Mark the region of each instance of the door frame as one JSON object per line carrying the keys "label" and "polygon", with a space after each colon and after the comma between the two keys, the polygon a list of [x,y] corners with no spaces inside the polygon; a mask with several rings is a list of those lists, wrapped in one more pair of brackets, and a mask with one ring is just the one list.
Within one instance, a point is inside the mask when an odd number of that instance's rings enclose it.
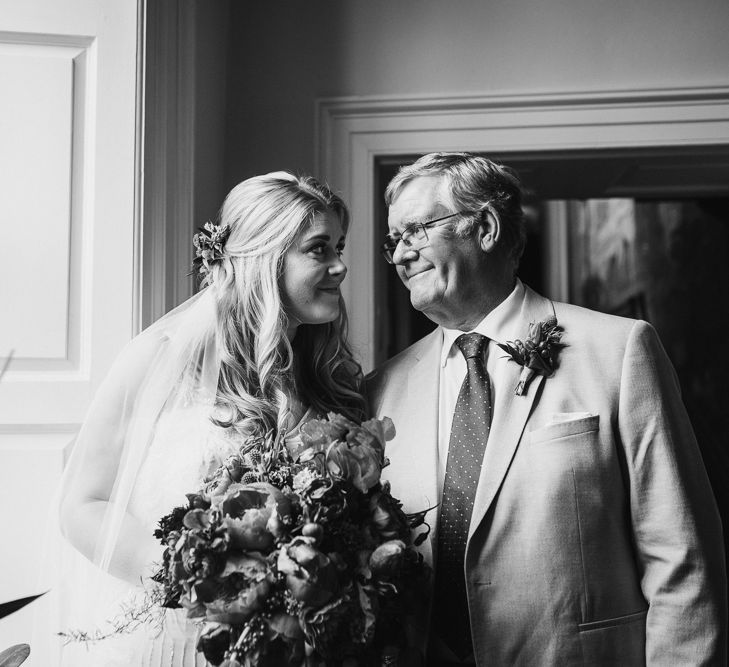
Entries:
{"label": "door frame", "polygon": [[147,326],[192,295],[195,289],[195,281],[191,272],[193,232],[208,219],[214,219],[224,195],[225,95],[229,0],[217,0],[213,3],[183,2],[158,2],[139,0],[143,7],[142,48],[139,70],[143,98],[139,109],[138,124],[142,157],[139,165],[141,222],[137,239],[137,279],[135,285],[135,333]]}
{"label": "door frame", "polygon": [[433,151],[470,151],[483,153],[532,152],[565,150],[729,146],[729,86],[640,90],[602,91],[571,93],[413,97],[347,97],[318,99],[316,113],[316,172],[341,193],[350,206],[353,222],[345,258],[350,268],[349,279],[342,285],[350,320],[351,343],[366,371],[373,367],[375,338],[374,265],[377,247],[375,224],[377,200],[382,194],[376,191],[376,160],[385,156],[424,154]]}
{"label": "door frame", "polygon": [[194,3],[151,2],[139,0],[140,26],[138,65],[139,97],[137,120],[138,162],[137,210],[139,217],[135,242],[134,334],[140,331],[192,294],[192,283],[185,270],[191,259],[189,245],[182,245],[192,237],[195,170],[193,134],[196,84],[195,72]]}

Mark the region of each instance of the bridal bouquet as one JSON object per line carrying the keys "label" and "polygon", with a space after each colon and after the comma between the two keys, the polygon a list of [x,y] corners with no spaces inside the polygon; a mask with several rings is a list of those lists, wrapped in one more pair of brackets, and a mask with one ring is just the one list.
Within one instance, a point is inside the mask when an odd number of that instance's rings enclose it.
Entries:
{"label": "bridal bouquet", "polygon": [[[188,494],[188,504],[163,517],[155,534],[166,546],[163,563],[154,579],[162,588],[165,607],[185,607],[188,617],[205,623],[197,646],[211,664],[228,667],[311,663],[317,658],[325,663],[339,663],[353,657],[360,664],[397,664],[397,654],[405,649],[405,618],[420,607],[430,571],[415,547],[428,537],[424,512],[407,516],[380,477],[386,463],[385,443],[395,432],[391,421],[371,419],[358,425],[337,414],[329,414],[327,419],[310,421],[300,428],[302,445],[295,457],[278,437],[268,436],[249,441],[222,465],[197,493]],[[426,527],[413,541],[412,530],[420,526]]]}

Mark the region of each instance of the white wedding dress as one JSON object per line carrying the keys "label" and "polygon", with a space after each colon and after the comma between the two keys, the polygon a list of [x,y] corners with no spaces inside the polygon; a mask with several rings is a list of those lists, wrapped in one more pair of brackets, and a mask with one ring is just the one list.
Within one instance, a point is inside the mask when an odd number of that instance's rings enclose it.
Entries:
{"label": "white wedding dress", "polygon": [[[153,441],[140,470],[127,510],[144,524],[150,533],[154,532],[159,519],[175,507],[186,504],[185,494],[198,490],[204,477],[217,468],[224,459],[240,447],[241,439],[233,430],[219,428],[208,419],[209,409],[205,407],[189,406],[162,415],[157,424]],[[64,649],[63,666],[126,667],[201,667],[209,664],[195,648],[202,625],[187,619],[185,609],[165,609],[161,629],[158,624],[144,624],[133,632],[110,637],[89,645],[69,644]],[[119,614],[120,605],[129,600],[130,585],[101,571],[94,573],[95,585],[105,588],[94,593],[111,603],[104,605],[108,610],[107,622]],[[298,427],[314,415],[309,410],[299,421],[289,417],[290,426],[286,440],[289,447],[298,447]],[[160,545],[160,562],[163,549]],[[141,596],[141,589],[134,594]]]}

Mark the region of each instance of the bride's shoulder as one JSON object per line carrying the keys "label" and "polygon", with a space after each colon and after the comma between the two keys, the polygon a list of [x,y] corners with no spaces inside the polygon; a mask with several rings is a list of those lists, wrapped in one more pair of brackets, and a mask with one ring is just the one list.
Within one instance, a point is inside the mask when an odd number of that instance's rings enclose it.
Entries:
{"label": "bride's shoulder", "polygon": [[162,331],[144,331],[128,342],[115,359],[102,385],[102,389],[110,390],[114,388],[123,389],[125,393],[143,386],[147,380],[163,371],[164,367],[171,368],[171,361],[169,353],[170,338]]}

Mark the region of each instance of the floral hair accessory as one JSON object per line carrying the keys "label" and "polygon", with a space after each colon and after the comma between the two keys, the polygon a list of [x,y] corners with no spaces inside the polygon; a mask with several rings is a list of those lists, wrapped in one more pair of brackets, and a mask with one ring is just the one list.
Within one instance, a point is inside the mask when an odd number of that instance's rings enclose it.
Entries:
{"label": "floral hair accessory", "polygon": [[496,344],[510,356],[511,359],[523,367],[515,391],[516,396],[522,396],[526,391],[531,380],[538,374],[547,377],[551,376],[556,369],[557,353],[565,345],[561,343],[562,329],[558,324],[556,316],[552,315],[539,323],[530,323],[527,337],[525,341],[517,340]]}
{"label": "floral hair accessory", "polygon": [[219,226],[207,221],[193,237],[193,244],[195,248],[195,256],[193,260],[193,266],[199,273],[204,274],[208,273],[211,269],[211,265],[221,260],[224,256],[223,249],[230,233],[230,228],[226,225]]}

